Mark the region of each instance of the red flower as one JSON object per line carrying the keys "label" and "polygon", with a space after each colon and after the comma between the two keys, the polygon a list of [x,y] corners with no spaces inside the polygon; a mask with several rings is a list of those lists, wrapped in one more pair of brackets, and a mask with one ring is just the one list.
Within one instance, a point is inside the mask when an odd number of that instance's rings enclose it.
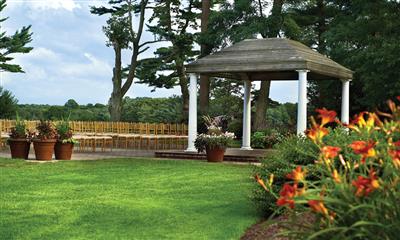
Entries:
{"label": "red flower", "polygon": [[331,111],[326,109],[327,108],[321,108],[323,109],[318,109],[315,111],[319,113],[319,116],[317,117],[321,118],[321,126],[323,126],[327,124],[327,123],[334,122],[336,118],[337,114],[335,111]]}
{"label": "red flower", "polygon": [[278,206],[283,206],[288,205],[292,210],[295,206],[294,197],[300,195],[302,191],[297,188],[297,184],[294,184],[293,186],[287,183],[285,183],[282,188],[279,194],[280,194],[280,196],[276,203],[277,203]]}
{"label": "red flower", "polygon": [[356,187],[356,191],[355,195],[359,197],[366,196],[370,193],[379,188],[379,184],[378,179],[376,176],[376,173],[372,168],[369,173],[369,177],[358,176],[357,180],[353,180],[352,183],[352,185]]}
{"label": "red flower", "polygon": [[336,157],[341,150],[341,148],[340,147],[328,146],[324,146],[321,150],[322,156],[327,159],[332,159]]}
{"label": "red flower", "polygon": [[303,171],[301,166],[297,166],[295,170],[294,170],[286,176],[289,179],[294,180],[297,184],[297,182],[304,181],[305,177],[305,171]]}
{"label": "red flower", "polygon": [[365,159],[368,157],[374,157],[376,154],[374,147],[376,144],[377,143],[372,140],[368,142],[364,141],[355,141],[348,146],[351,147],[353,149],[354,153],[362,155],[361,162],[364,163],[365,163]]}

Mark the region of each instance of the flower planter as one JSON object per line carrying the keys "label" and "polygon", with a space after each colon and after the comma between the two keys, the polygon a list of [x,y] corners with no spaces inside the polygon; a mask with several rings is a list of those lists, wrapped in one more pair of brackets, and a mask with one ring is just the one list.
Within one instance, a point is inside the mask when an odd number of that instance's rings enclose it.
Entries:
{"label": "flower planter", "polygon": [[73,143],[63,143],[59,141],[58,140],[54,147],[55,157],[58,160],[70,160],[71,158],[74,145]]}
{"label": "flower planter", "polygon": [[225,152],[225,148],[212,148],[206,147],[206,153],[208,162],[222,162],[224,157]]}
{"label": "flower planter", "polygon": [[33,142],[35,151],[35,155],[37,160],[51,160],[54,152],[54,148],[56,141],[55,139],[43,140],[34,139]]}
{"label": "flower planter", "polygon": [[8,142],[10,147],[11,153],[11,157],[14,158],[24,159],[28,159],[29,152],[30,148],[30,142],[26,139],[9,139]]}

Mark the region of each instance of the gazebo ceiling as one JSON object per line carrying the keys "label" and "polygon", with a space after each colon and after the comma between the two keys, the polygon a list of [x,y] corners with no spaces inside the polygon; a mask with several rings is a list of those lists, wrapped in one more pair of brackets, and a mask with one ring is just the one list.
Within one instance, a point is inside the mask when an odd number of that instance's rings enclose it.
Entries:
{"label": "gazebo ceiling", "polygon": [[185,66],[188,73],[199,73],[208,75],[214,77],[220,77],[245,80],[298,80],[298,75],[296,70],[310,70],[308,78],[313,80],[336,79],[352,79],[353,75],[352,71],[337,63],[325,56],[298,42],[283,38],[270,38],[266,39],[249,39],[242,41],[213,54],[203,57],[192,63]]}

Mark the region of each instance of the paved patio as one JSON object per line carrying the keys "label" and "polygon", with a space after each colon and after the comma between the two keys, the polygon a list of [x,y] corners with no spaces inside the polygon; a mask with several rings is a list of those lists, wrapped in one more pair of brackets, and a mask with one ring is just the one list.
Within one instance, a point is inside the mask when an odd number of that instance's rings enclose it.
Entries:
{"label": "paved patio", "polygon": [[[72,160],[94,160],[114,158],[119,158],[142,157],[147,157],[151,158],[155,156],[154,151],[155,150],[134,150],[118,149],[114,149],[111,151],[106,151],[102,152],[100,148],[95,152],[80,152],[74,151],[73,155],[72,156]],[[10,156],[10,151],[7,149],[2,149],[0,152],[0,157],[7,158],[11,157]],[[32,148],[29,155],[29,160],[35,160],[35,156]]]}
{"label": "paved patio", "polygon": [[[101,149],[97,149],[96,152],[79,152],[75,151],[72,156],[72,160],[96,160],[118,158],[138,158],[142,157],[149,158],[168,159],[191,160],[205,160],[205,154],[194,153],[190,153],[180,150],[166,150],[162,151],[158,150],[140,150],[114,149],[111,151],[106,151],[102,152]],[[265,156],[274,150],[243,150],[231,148],[227,150],[224,163],[229,164],[259,164],[259,159]],[[56,162],[59,160],[45,161],[39,161],[35,160],[35,155],[33,149],[31,149],[28,161],[33,162],[43,163],[50,162]],[[0,150],[0,158],[10,158],[10,152],[8,148]]]}

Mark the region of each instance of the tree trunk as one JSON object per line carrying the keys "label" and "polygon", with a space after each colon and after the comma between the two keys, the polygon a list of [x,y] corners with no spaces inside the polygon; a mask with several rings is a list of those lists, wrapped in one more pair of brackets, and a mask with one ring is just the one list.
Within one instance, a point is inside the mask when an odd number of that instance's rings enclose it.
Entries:
{"label": "tree trunk", "polygon": [[182,115],[183,117],[182,122],[187,122],[188,118],[189,110],[189,98],[188,81],[185,70],[184,71],[184,66],[183,62],[177,61],[176,64],[177,71],[179,78],[179,84],[181,89],[182,97]]}
{"label": "tree trunk", "polygon": [[271,81],[262,81],[261,84],[259,95],[257,99],[256,106],[255,120],[254,125],[254,129],[257,131],[265,129],[267,125],[266,122],[266,114],[269,97],[269,96]]}
{"label": "tree trunk", "polygon": [[[257,130],[266,129],[266,114],[268,105],[269,95],[270,91],[271,81],[261,81],[260,93],[256,102],[256,108],[254,128]],[[273,25],[270,32],[266,33],[268,37],[275,37],[279,36],[279,33],[281,29],[282,23],[282,9],[284,0],[273,0],[273,6],[271,10],[271,14],[269,17]],[[262,18],[262,11],[260,8],[260,14]],[[261,4],[260,7],[261,9]]]}
{"label": "tree trunk", "polygon": [[109,109],[111,120],[115,122],[120,121],[121,117],[122,107],[122,99],[121,94],[116,93],[115,95],[114,91],[109,101]]}
{"label": "tree trunk", "polygon": [[[200,75],[200,92],[199,96],[200,108],[200,114],[203,115],[207,115],[209,106],[210,81],[209,77],[206,75]],[[209,0],[203,0],[202,3],[201,25],[201,33],[205,33],[207,31],[208,27],[208,22],[210,13],[211,5],[211,1]],[[201,47],[201,56],[204,56],[210,53],[210,49],[208,45],[202,44]]]}
{"label": "tree trunk", "polygon": [[118,43],[114,43],[115,61],[115,65],[113,71],[113,80],[112,78],[113,86],[113,90],[111,96],[109,100],[109,109],[111,120],[112,121],[120,121],[121,117],[122,105],[122,99],[123,95],[121,91],[122,77],[121,73],[122,69],[121,56],[121,49]]}

